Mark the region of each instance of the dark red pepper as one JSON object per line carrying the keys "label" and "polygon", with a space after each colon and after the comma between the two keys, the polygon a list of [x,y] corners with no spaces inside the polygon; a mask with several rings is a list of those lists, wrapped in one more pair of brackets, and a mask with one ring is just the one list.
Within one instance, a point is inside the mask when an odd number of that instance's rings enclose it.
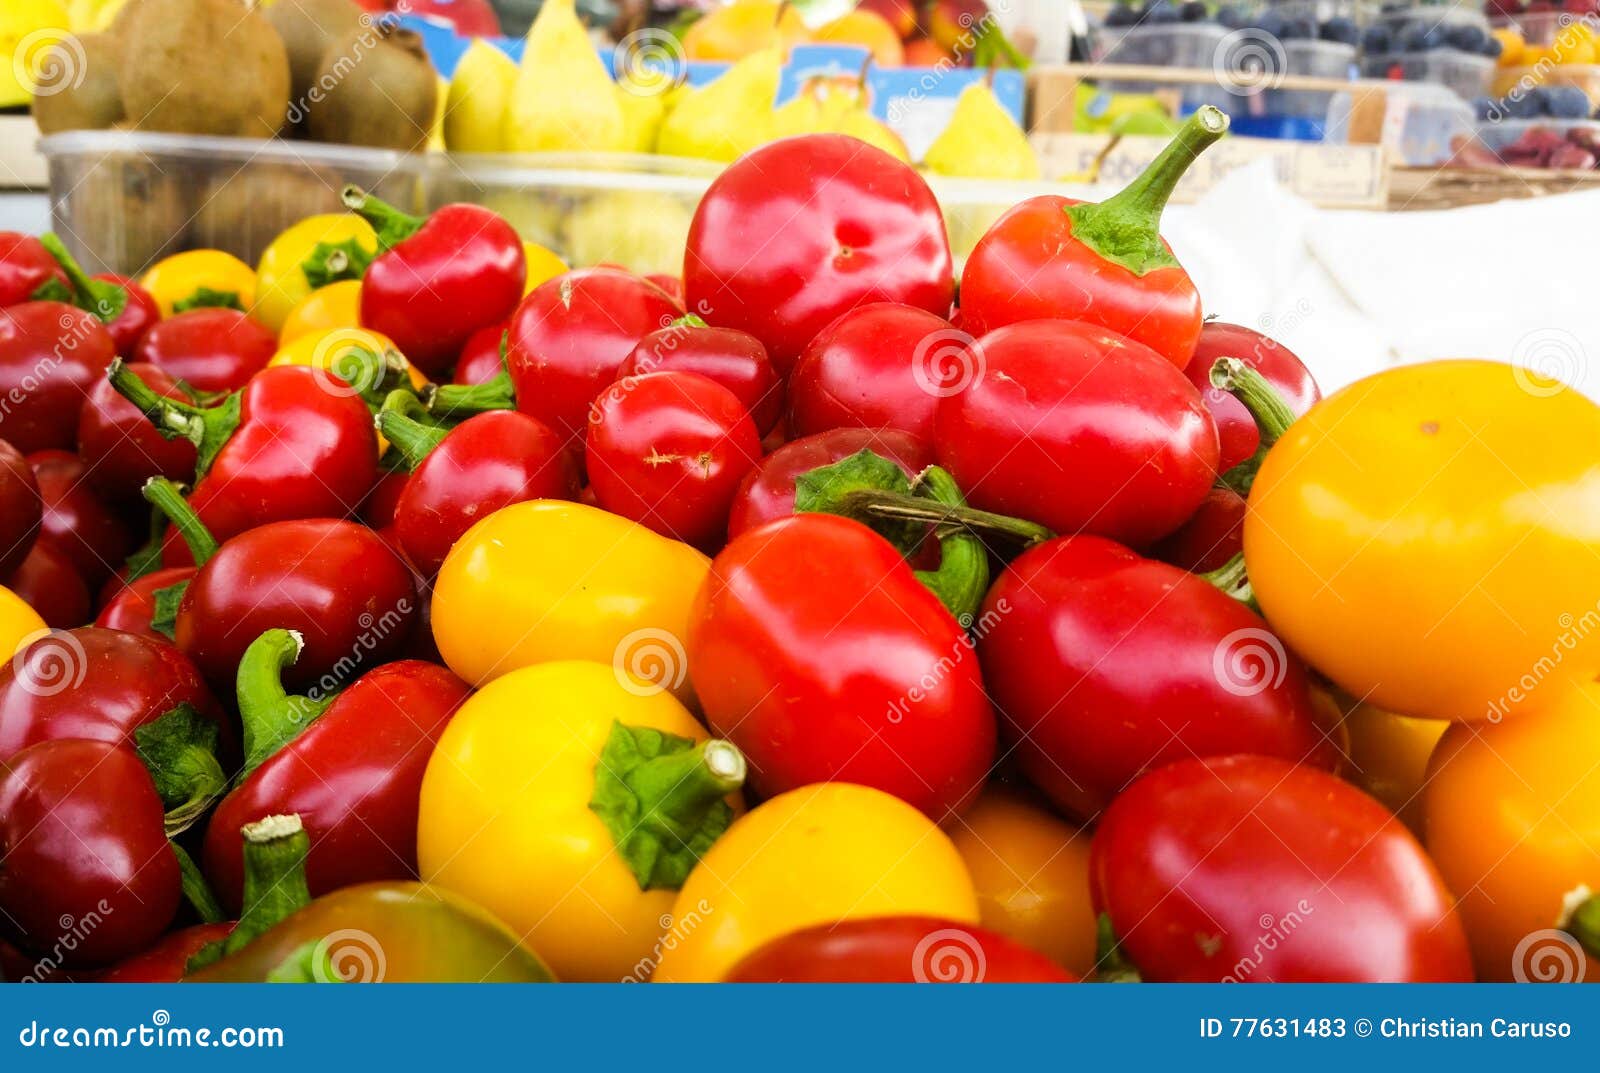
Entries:
{"label": "dark red pepper", "polygon": [[963,328],[978,336],[1024,321],[1047,319],[1083,320],[1145,344],[1181,369],[1190,364],[1204,320],[1197,287],[1158,234],[1161,213],[1180,178],[1198,155],[1225,134],[1229,119],[1217,109],[1206,105],[1194,113],[1151,165],[1125,189],[1102,203],[1086,203],[1055,195],[1038,196],[1013,207],[981,239],[966,263],[960,286]]}
{"label": "dark red pepper", "polygon": [[168,934],[148,949],[123,960],[94,977],[97,983],[178,983],[185,974],[188,960],[209,944],[226,938],[233,931],[234,923],[197,924]]}
{"label": "dark red pepper", "polygon": [[312,896],[364,881],[416,878],[416,830],[422,777],[439,735],[471,689],[443,667],[418,661],[394,662],[365,674],[342,692],[307,726],[306,719],[316,702],[286,694],[279,675],[298,657],[299,642],[285,630],[271,630],[252,644],[239,668],[238,699],[246,740],[246,775],[219,805],[209,824],[204,853],[204,868],[224,906],[237,911],[245,884],[239,828],[271,815],[298,813],[312,842],[305,873]]}
{"label": "dark red pepper", "polygon": [[559,435],[539,420],[511,410],[479,414],[451,430],[428,424],[413,395],[396,391],[378,417],[379,429],[413,470],[394,507],[394,528],[404,554],[427,578],[435,575],[454,543],[479,520],[512,503],[536,499],[577,499],[580,483],[577,462]]}
{"label": "dark red pepper", "polygon": [[1185,370],[1191,382],[1197,385],[1217,424],[1220,438],[1220,471],[1225,472],[1251,458],[1260,443],[1260,428],[1245,404],[1227,390],[1215,386],[1211,379],[1212,368],[1219,359],[1235,358],[1247,364],[1267,381],[1295,417],[1302,415],[1322,397],[1319,388],[1305,365],[1285,346],[1250,328],[1222,322],[1208,322],[1202,329],[1194,358]]}
{"label": "dark red pepper", "polygon": [[760,341],[750,334],[732,329],[708,327],[702,319],[691,314],[642,338],[618,371],[618,381],[658,372],[684,372],[702,375],[728,389],[742,402],[761,434],[771,431],[783,414],[784,392]]}
{"label": "dark red pepper", "polygon": [[467,204],[448,204],[425,218],[409,216],[352,186],[343,191],[344,204],[374,224],[382,251],[363,276],[360,305],[362,325],[391,339],[413,365],[431,378],[441,376],[457,359],[468,338],[478,330],[507,320],[523,297],[527,261],[521,238],[510,224],[489,209]]}
{"label": "dark red pepper", "polygon": [[1195,573],[1204,573],[1219,570],[1243,550],[1243,527],[1246,510],[1246,500],[1231,489],[1220,485],[1212,489],[1195,513],[1178,529],[1151,547],[1150,552],[1152,557]]}
{"label": "dark red pepper", "polygon": [[[160,396],[120,361],[110,371],[111,384],[168,436],[187,438],[198,447],[198,479],[188,503],[219,542],[258,526],[285,519],[346,517],[357,509],[377,479],[377,450],[370,412],[359,394],[336,375],[303,366],[278,366],[260,372],[244,389],[215,404],[203,407]],[[169,565],[182,565],[189,556],[180,536],[174,532],[162,554]]]}
{"label": "dark red pepper", "polygon": [[149,328],[134,351],[135,362],[156,366],[202,393],[229,392],[241,389],[267,365],[278,349],[278,339],[269,329],[235,309],[212,307],[191,310],[163,320]]}
{"label": "dark red pepper", "polygon": [[794,440],[779,447],[766,457],[755,470],[744,478],[735,494],[729,518],[728,540],[765,523],[795,514],[795,481],[801,475],[838,462],[864,450],[870,450],[897,464],[908,478],[914,477],[934,463],[931,448],[911,434],[893,429],[876,430],[855,428],[842,428]]}
{"label": "dark red pepper", "polygon": [[0,929],[27,951],[66,967],[101,966],[147,948],[171,923],[182,893],[179,864],[166,835],[163,803],[148,771],[132,750],[103,741],[56,740],[37,743],[0,765]]}
{"label": "dark red pepper", "polygon": [[91,590],[119,569],[136,544],[137,536],[121,514],[100,498],[89,481],[87,467],[77,455],[65,450],[45,450],[27,456],[40,490],[42,508],[40,539],[51,542],[68,557]]}
{"label": "dark red pepper", "polygon": [[8,576],[18,569],[29,554],[38,533],[42,516],[42,503],[37,482],[23,454],[5,440],[0,440],[0,576]]}
{"label": "dark red pepper", "polygon": [[93,615],[93,598],[90,590],[71,559],[51,541],[36,540],[21,564],[4,579],[3,584],[35,610],[48,626],[54,629],[69,629],[86,624]]}
{"label": "dark red pepper", "polygon": [[451,383],[457,385],[472,385],[488,383],[500,375],[505,367],[502,353],[509,322],[501,322],[480,329],[472,334],[463,346],[452,373]]}
{"label": "dark red pepper", "polygon": [[[151,477],[162,477],[177,481],[189,481],[194,477],[198,450],[188,438],[164,438],[141,411],[120,394],[108,380],[100,380],[92,388],[80,414],[77,437],[77,452],[85,467],[85,475],[95,492],[114,504],[138,503],[143,486]],[[194,401],[163,368],[134,362],[126,367],[160,395],[185,402]]]}
{"label": "dark red pepper", "polygon": [[[172,640],[176,612],[184,587],[217,550],[217,543],[183,498],[181,489],[166,478],[153,478],[145,484],[144,498],[157,509],[157,517],[170,523],[183,542],[194,565],[151,569],[159,554],[162,529],[158,527],[151,545],[130,557],[130,566],[109,581],[100,594],[101,608],[94,622],[98,626],[168,641]],[[140,560],[149,557],[149,564],[141,564]]]}
{"label": "dark red pepper", "polygon": [[79,411],[88,392],[115,357],[115,346],[104,325],[92,314],[61,302],[33,301],[0,309],[0,397],[10,403],[0,415],[0,436],[25,453],[52,448],[71,449],[75,440]]}
{"label": "dark red pepper", "polygon": [[33,300],[40,289],[53,281],[64,287],[69,283],[60,266],[38,239],[32,236],[16,232],[0,231],[0,309]]}

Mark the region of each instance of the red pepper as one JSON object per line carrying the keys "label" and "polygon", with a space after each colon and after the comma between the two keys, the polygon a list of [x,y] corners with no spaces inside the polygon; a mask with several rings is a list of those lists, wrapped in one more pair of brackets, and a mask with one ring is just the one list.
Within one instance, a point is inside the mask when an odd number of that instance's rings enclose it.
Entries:
{"label": "red pepper", "polygon": [[46,233],[39,241],[59,265],[65,282],[49,284],[35,296],[72,304],[93,314],[105,324],[120,356],[128,359],[147,330],[161,319],[160,307],[148,291],[124,277],[111,274],[89,277],[55,234]]}
{"label": "red pepper", "polygon": [[120,315],[107,325],[120,355],[130,360],[134,358],[144,337],[162,318],[160,307],[152,294],[131,277],[115,273],[100,273],[91,277],[92,282],[112,284],[124,289],[128,296],[127,303]]}
{"label": "red pepper", "polygon": [[297,630],[304,637],[305,653],[288,674],[291,687],[325,697],[363,671],[383,664],[405,648],[418,619],[419,596],[411,572],[379,534],[361,525],[344,521],[316,519],[278,522],[252,529],[223,543],[185,589],[176,616],[175,641],[219,692],[233,687],[241,658],[251,643],[270,628]]}
{"label": "red pepper", "polygon": [[925,917],[886,917],[837,921],[802,929],[768,942],[740,960],[723,979],[732,983],[1069,983],[1078,981],[1045,956],[1005,936],[968,923]]}
{"label": "red pepper", "polygon": [[40,490],[42,506],[41,539],[51,542],[69,558],[88,586],[93,589],[117,570],[136,545],[136,536],[122,516],[98,496],[89,482],[87,467],[77,455],[65,450],[44,450],[27,456]]}
{"label": "red pepper", "polygon": [[38,239],[22,233],[6,231],[0,233],[0,309],[33,300],[40,289],[53,281],[64,287],[69,283],[60,266]]}
{"label": "red pepper", "polygon": [[1212,489],[1195,513],[1181,527],[1150,548],[1152,557],[1195,573],[1204,573],[1222,569],[1232,559],[1243,552],[1243,527],[1247,502],[1235,491],[1223,485]]}
{"label": "red pepper", "polygon": [[163,541],[159,525],[150,544],[130,558],[128,567],[106,583],[100,594],[101,608],[94,625],[166,641],[171,641],[177,604],[186,585],[217,550],[217,544],[182,497],[181,489],[166,478],[152,478],[144,487],[144,498],[157,508],[157,519],[169,520],[183,541],[194,565],[155,569]]}
{"label": "red pepper", "polygon": [[269,329],[236,310],[225,308],[198,308],[163,320],[149,328],[134,351],[135,362],[159,367],[174,379],[183,381],[197,391],[206,393],[235,391],[244,387],[255,375],[265,369],[278,349],[278,339]]}
{"label": "red pepper", "polygon": [[1196,286],[1159,235],[1159,218],[1176,184],[1198,155],[1227,131],[1227,116],[1207,105],[1191,115],[1172,142],[1131,185],[1098,205],[1054,195],[1035,197],[1011,209],[982,238],[967,261],[960,286],[963,327],[978,336],[1024,321],[1047,319],[1082,320],[1145,344],[1183,369],[1195,352],[1204,319]]}
{"label": "red pepper", "polygon": [[[214,537],[221,541],[260,525],[288,519],[345,517],[355,511],[377,479],[377,452],[370,411],[355,390],[334,374],[302,366],[280,366],[261,371],[243,390],[214,405],[202,407],[159,395],[120,361],[110,371],[111,384],[167,435],[187,438],[198,447],[198,479],[189,502]],[[170,535],[164,555],[169,565],[181,565],[188,556],[179,534]]]}
{"label": "red pepper", "polygon": [[979,649],[987,682],[1024,772],[1059,808],[1080,819],[1089,820],[1137,775],[1183,757],[1252,753],[1279,757],[1332,770],[1341,753],[1311,699],[1305,669],[1254,612],[1204,579],[1094,536],[1053,539],[1027,550],[1003,571],[985,598]]}
{"label": "red pepper", "polygon": [[70,558],[53,543],[36,539],[21,565],[5,577],[3,584],[35,610],[48,626],[54,629],[68,629],[86,624],[93,613],[93,600],[91,592]]}
{"label": "red pepper", "polygon": [[1060,533],[1088,532],[1140,547],[1167,535],[1188,519],[1205,499],[1217,476],[1218,442],[1216,427],[1198,392],[1179,370],[1147,347],[1088,324],[1059,320],[1030,322],[1002,329],[975,342],[962,360],[970,375],[965,386],[939,401],[935,430],[939,463],[951,472],[975,507],[1032,520]]}
{"label": "red pepper", "polygon": [[163,803],[144,765],[132,750],[102,741],[54,740],[33,745],[0,765],[0,928],[26,950],[68,967],[103,965],[148,947],[171,923],[179,904],[181,889],[179,862],[167,840]]}
{"label": "red pepper", "polygon": [[735,495],[729,518],[728,537],[730,541],[745,532],[775,519],[795,514],[796,478],[819,468],[833,464],[869,449],[897,464],[908,478],[915,476],[934,463],[930,447],[907,432],[892,429],[876,430],[852,428],[841,428],[795,440],[775,449],[741,483]]}
{"label": "red pepper", "polygon": [[11,403],[0,417],[0,436],[25,453],[51,448],[71,449],[75,438],[79,411],[91,385],[104,374],[115,355],[115,346],[104,326],[94,315],[60,302],[34,301],[0,309],[0,397]]}
{"label": "red pepper", "polygon": [[642,338],[618,371],[618,381],[658,372],[684,372],[702,375],[728,389],[743,403],[759,433],[771,432],[783,414],[784,392],[761,342],[750,334],[732,329],[708,327],[702,319],[691,314]]}
{"label": "red pepper", "polygon": [[1271,757],[1239,756],[1212,760],[1183,759],[1140,780],[1121,794],[1105,813],[1091,843],[1091,880],[1094,903],[1122,953],[1146,980],[1167,982],[1471,982],[1473,973],[1467,939],[1451,893],[1413,834],[1378,802],[1329,774]]}
{"label": "red pepper", "polygon": [[95,977],[96,983],[178,983],[185,974],[188,961],[203,948],[228,936],[235,926],[230,922],[210,924],[198,924],[168,934],[146,950],[123,960]]}
{"label": "red pepper", "polygon": [[472,385],[488,383],[496,379],[504,369],[502,349],[509,326],[508,322],[499,322],[480,329],[472,334],[463,346],[452,373],[451,383],[458,385]]}
{"label": "red pepper", "polygon": [[684,312],[669,296],[639,276],[619,269],[599,268],[568,273],[548,281],[527,295],[512,317],[507,338],[506,368],[494,381],[470,387],[446,386],[436,392],[431,407],[440,414],[465,414],[513,408],[537,418],[576,443],[581,443],[592,403],[617,379],[618,370],[643,337],[678,320]]}
{"label": "red pepper", "polygon": [[1319,388],[1307,368],[1287,347],[1247,327],[1221,322],[1209,322],[1203,327],[1195,354],[1185,373],[1200,391],[1218,426],[1221,450],[1218,470],[1226,472],[1254,456],[1262,438],[1256,417],[1229,391],[1214,385],[1211,379],[1212,368],[1219,359],[1236,358],[1254,369],[1275,391],[1294,416],[1301,416],[1322,397]]}
{"label": "red pepper", "polygon": [[[78,419],[77,452],[84,464],[86,478],[95,492],[108,501],[120,505],[139,502],[142,488],[151,477],[163,477],[180,482],[193,479],[197,461],[197,448],[188,438],[164,438],[139,409],[118,393],[108,380],[100,380],[91,389]],[[134,362],[127,367],[159,395],[186,402],[194,401],[164,369]]]}
{"label": "red pepper", "polygon": [[386,469],[381,472],[375,484],[359,509],[359,518],[370,527],[379,530],[385,530],[394,525],[399,501],[410,475],[404,469]]}
{"label": "red pepper", "polygon": [[590,486],[600,507],[667,536],[704,549],[714,549],[722,544],[732,500],[740,480],[756,466],[762,456],[760,438],[743,402],[725,387],[701,375],[685,372],[659,372],[620,380],[604,392],[592,409],[584,448]]}
{"label": "red pepper", "polygon": [[479,520],[512,503],[538,499],[577,499],[580,485],[577,463],[560,436],[539,420],[514,411],[478,414],[450,431],[423,422],[414,395],[396,391],[378,417],[379,429],[412,469],[393,511],[397,541],[409,560],[428,578],[436,574],[453,544]]}
{"label": "red pepper", "polygon": [[519,235],[502,217],[482,207],[465,204],[446,205],[424,219],[407,215],[354,187],[346,187],[343,202],[375,226],[382,251],[363,276],[360,304],[362,326],[387,336],[417,369],[432,378],[443,374],[456,359],[470,336],[476,331],[508,319],[523,297],[527,258]]}
{"label": "red pepper", "polygon": [[839,427],[890,428],[905,430],[926,443],[933,443],[935,414],[940,398],[964,386],[972,371],[964,368],[972,339],[941,316],[914,307],[876,303],[850,311],[824,329],[806,348],[789,376],[789,428],[794,435],[803,436]]}
{"label": "red pepper", "polygon": [[37,482],[30,467],[21,452],[5,440],[0,440],[0,576],[8,576],[21,566],[33,545],[39,529],[42,516],[42,503]]}
{"label": "red pepper", "polygon": [[237,753],[237,736],[192,662],[167,641],[108,629],[86,627],[50,634],[32,642],[17,657],[0,666],[0,762],[39,742],[62,739],[88,739],[135,747],[135,731],[183,704],[217,726],[224,757]]}
{"label": "red pepper", "polygon": [[822,134],[784,139],[747,154],[716,177],[701,201],[691,227],[685,263],[685,288],[690,310],[715,325],[747,331],[761,340],[780,376],[786,376],[808,343],[835,319],[854,307],[879,301],[908,304],[942,316],[949,314],[954,297],[953,262],[940,205],[924,180],[911,167],[846,135]]}
{"label": "red pepper", "polygon": [[297,658],[301,643],[285,630],[270,630],[252,644],[239,668],[238,701],[245,733],[245,774],[218,807],[207,831],[203,865],[224,906],[239,908],[245,882],[239,828],[273,814],[299,813],[312,844],[305,868],[312,896],[357,883],[416,877],[416,834],[422,777],[440,733],[471,690],[445,668],[418,661],[395,662],[367,673],[343,691],[307,726],[307,717],[320,706],[308,698],[286,695],[280,672]]}
{"label": "red pepper", "polygon": [[940,821],[973,800],[989,771],[995,748],[995,721],[973,650],[961,625],[922,584],[894,546],[861,524],[825,514],[802,514],[771,523],[736,538],[716,559],[691,613],[687,650],[697,692],[712,732],[733,741],[750,759],[750,781],[763,798],[818,781],[852,781],[895,794]]}

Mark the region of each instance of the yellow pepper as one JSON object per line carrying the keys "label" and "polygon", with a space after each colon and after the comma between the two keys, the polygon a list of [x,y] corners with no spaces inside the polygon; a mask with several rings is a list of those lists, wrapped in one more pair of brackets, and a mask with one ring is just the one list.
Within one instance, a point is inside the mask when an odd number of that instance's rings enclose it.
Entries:
{"label": "yellow pepper", "polygon": [[1067,823],[1019,792],[997,784],[986,788],[976,803],[952,826],[951,838],[969,870],[977,894],[983,926],[1039,951],[1080,976],[1092,976],[1096,967],[1096,916],[1091,901],[1089,875],[1090,833]]}
{"label": "yellow pepper", "polygon": [[569,271],[568,265],[554,252],[536,243],[525,241],[523,245],[526,257],[527,271],[524,294],[529,293],[545,282]]}
{"label": "yellow pepper", "polygon": [[1429,766],[1424,805],[1427,850],[1460,900],[1457,907],[1466,925],[1480,980],[1547,979],[1600,981],[1600,685],[1567,692],[1560,705],[1493,725],[1452,726],[1442,739]]}
{"label": "yellow pepper", "polygon": [[775,796],[734,823],[702,858],[679,892],[653,978],[657,982],[718,982],[742,958],[770,940],[805,927],[848,919],[906,915],[922,915],[977,924],[980,912],[972,881],[952,841],[913,806],[880,791],[850,783],[821,783]]}
{"label": "yellow pepper", "polygon": [[249,266],[230,254],[216,250],[194,250],[173,255],[159,262],[147,271],[140,282],[156,301],[164,318],[194,308],[222,306],[250,313],[255,305],[256,274]]}
{"label": "yellow pepper", "polygon": [[356,328],[360,326],[360,306],[361,284],[360,280],[345,280],[317,289],[301,301],[287,316],[279,332],[280,345],[286,344],[303,335],[340,328]]}
{"label": "yellow pepper", "polygon": [[1496,719],[1557,704],[1562,694],[1600,672],[1600,413],[1600,408],[1573,390],[1525,370],[1484,361],[1441,361],[1388,370],[1348,387],[1313,407],[1272,447],[1254,481],[1244,528],[1244,555],[1257,601],[1283,640],[1350,694],[1402,715],[1455,720]]}
{"label": "yellow pepper", "polygon": [[1348,760],[1343,776],[1388,807],[1419,836],[1422,832],[1422,796],[1429,760],[1440,738],[1451,727],[1451,722],[1398,715],[1370,703],[1359,702],[1334,688],[1313,686],[1313,699],[1327,708],[1331,721],[1338,721],[1343,739],[1342,749]]}
{"label": "yellow pepper", "polygon": [[558,660],[581,659],[620,666],[667,687],[687,703],[693,698],[684,651],[691,603],[709,569],[709,559],[691,547],[594,507],[559,501],[531,501],[508,506],[477,523],[456,543],[441,568],[434,586],[431,622],[439,651],[452,671],[478,687],[523,666]]}
{"label": "yellow pepper", "polygon": [[7,658],[37,635],[49,632],[49,628],[37,612],[19,596],[8,588],[0,587],[0,658]]}
{"label": "yellow pepper", "polygon": [[264,251],[257,265],[256,306],[253,315],[275,332],[280,332],[292,311],[314,291],[338,282],[359,281],[378,250],[377,234],[366,220],[354,214],[327,214],[308,217],[284,231]]}
{"label": "yellow pepper", "polygon": [[742,808],[737,792],[745,773],[745,760],[730,743],[714,740],[672,695],[603,663],[571,661],[539,664],[500,677],[469,699],[451,720],[433,753],[422,784],[417,857],[425,881],[461,893],[506,921],[564,980],[612,982],[643,978],[666,927],[662,922],[691,867]]}

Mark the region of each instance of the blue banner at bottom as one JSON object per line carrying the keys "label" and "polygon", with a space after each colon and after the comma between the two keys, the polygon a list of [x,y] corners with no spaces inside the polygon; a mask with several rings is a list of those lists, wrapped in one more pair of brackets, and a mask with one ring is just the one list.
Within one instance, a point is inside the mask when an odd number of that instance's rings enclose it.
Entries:
{"label": "blue banner at bottom", "polygon": [[971,986],[401,986],[317,985],[29,986],[0,986],[0,1070],[105,1066],[166,1069],[199,1050],[214,1068],[331,1068],[330,1062],[395,1063],[403,1068],[485,1054],[513,1054],[524,1069],[621,1068],[638,1062],[650,1070],[886,1069],[1016,1066],[1068,1069],[1103,1060],[1138,1069],[1175,1056],[1210,1067],[1252,1057],[1294,1062],[1299,1070],[1376,1064],[1380,1069],[1430,1055],[1593,1059],[1600,991],[1577,986],[1163,986],[1155,985]]}

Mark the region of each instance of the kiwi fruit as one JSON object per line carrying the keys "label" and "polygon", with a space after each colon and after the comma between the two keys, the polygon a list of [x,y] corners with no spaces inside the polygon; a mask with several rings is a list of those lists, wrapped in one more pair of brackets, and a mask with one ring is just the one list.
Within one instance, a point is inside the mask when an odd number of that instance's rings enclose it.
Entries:
{"label": "kiwi fruit", "polygon": [[70,239],[85,268],[90,273],[109,271],[136,276],[165,256],[184,248],[189,224],[188,188],[182,175],[170,166],[164,169],[147,160],[112,150],[90,163],[79,179],[67,189],[56,209],[57,231],[64,231],[61,221],[71,221]]}
{"label": "kiwi fruit", "polygon": [[418,150],[426,145],[437,113],[438,80],[418,34],[383,23],[363,27],[333,43],[324,54],[315,81],[321,96],[310,106],[306,129],[313,140],[402,151]]}
{"label": "kiwi fruit", "polygon": [[119,80],[124,109],[134,130],[270,139],[283,127],[289,107],[289,59],[284,43],[270,22],[238,0],[143,0],[121,20],[123,55]]}
{"label": "kiwi fruit", "polygon": [[320,69],[323,58],[331,45],[350,36],[371,23],[370,16],[364,19],[362,10],[351,0],[280,0],[265,10],[264,15],[278,32],[287,50],[290,66],[291,94],[297,105],[291,111],[290,120],[296,121],[295,110],[305,110],[309,105],[308,96]]}
{"label": "kiwi fruit", "polygon": [[55,46],[44,63],[81,68],[82,78],[71,77],[51,93],[42,93],[34,98],[32,109],[39,130],[46,135],[63,131],[108,129],[122,121],[124,114],[118,79],[120,49],[115,38],[107,34],[84,34]]}
{"label": "kiwi fruit", "polygon": [[220,168],[206,186],[190,227],[189,238],[201,246],[224,250],[253,265],[277,235],[307,216],[345,211],[339,197],[344,180],[329,170],[294,161],[283,162],[259,158],[245,169]]}

